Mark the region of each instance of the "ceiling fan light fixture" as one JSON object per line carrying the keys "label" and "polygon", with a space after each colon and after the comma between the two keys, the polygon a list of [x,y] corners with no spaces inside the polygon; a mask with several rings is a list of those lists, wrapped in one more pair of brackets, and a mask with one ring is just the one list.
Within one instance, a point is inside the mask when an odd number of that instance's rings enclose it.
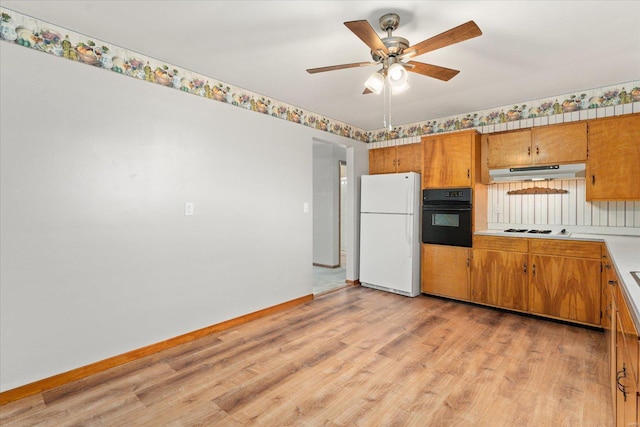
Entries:
{"label": "ceiling fan light fixture", "polygon": [[393,88],[399,88],[406,84],[408,80],[408,72],[401,64],[396,62],[389,66],[388,71],[388,76],[390,84]]}
{"label": "ceiling fan light fixture", "polygon": [[409,83],[406,81],[402,84],[397,86],[393,85],[391,87],[391,93],[394,95],[396,95],[406,91],[409,87]]}
{"label": "ceiling fan light fixture", "polygon": [[380,94],[384,86],[385,80],[382,74],[378,70],[368,78],[365,83],[365,87],[375,94]]}

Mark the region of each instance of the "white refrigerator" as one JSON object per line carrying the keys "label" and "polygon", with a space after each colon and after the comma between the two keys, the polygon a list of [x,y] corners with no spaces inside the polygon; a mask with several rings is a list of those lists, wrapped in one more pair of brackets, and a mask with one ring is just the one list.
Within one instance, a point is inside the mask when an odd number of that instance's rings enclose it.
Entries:
{"label": "white refrigerator", "polygon": [[361,176],[360,256],[360,282],[364,286],[407,296],[414,297],[420,294],[420,238],[421,216],[421,183],[420,174],[413,172],[404,173],[371,175]]}

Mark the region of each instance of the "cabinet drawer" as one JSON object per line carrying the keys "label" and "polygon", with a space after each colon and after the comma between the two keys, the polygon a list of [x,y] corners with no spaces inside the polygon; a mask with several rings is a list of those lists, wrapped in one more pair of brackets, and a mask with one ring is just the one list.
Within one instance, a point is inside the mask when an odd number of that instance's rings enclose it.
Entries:
{"label": "cabinet drawer", "polygon": [[527,238],[522,238],[491,236],[473,236],[473,248],[478,249],[494,250],[516,252],[528,252],[529,247]]}
{"label": "cabinet drawer", "polygon": [[569,257],[600,259],[602,250],[602,244],[597,242],[585,242],[545,239],[530,239],[529,244],[530,252],[536,254],[551,255]]}

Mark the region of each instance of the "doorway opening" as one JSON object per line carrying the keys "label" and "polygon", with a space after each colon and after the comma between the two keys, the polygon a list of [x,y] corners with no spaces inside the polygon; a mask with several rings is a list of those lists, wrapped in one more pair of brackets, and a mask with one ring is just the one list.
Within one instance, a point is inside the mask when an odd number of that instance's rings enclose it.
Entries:
{"label": "doorway opening", "polygon": [[347,238],[347,206],[348,172],[346,158],[346,148],[331,144],[314,143],[314,208],[313,212],[314,216],[313,294],[316,295],[331,291],[346,285]]}

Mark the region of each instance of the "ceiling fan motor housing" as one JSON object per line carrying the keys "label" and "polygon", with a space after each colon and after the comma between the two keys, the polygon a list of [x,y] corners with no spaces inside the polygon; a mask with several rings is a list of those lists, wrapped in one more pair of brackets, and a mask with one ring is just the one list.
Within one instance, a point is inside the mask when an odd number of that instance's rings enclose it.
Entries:
{"label": "ceiling fan motor housing", "polygon": [[[409,47],[409,43],[407,39],[400,37],[396,37],[392,36],[392,32],[398,28],[400,20],[399,15],[394,13],[388,13],[379,18],[379,22],[380,28],[387,33],[387,37],[381,39],[381,40],[388,50],[388,56],[393,57],[402,54],[403,50]],[[371,50],[372,59],[376,62],[378,62],[384,58],[379,52]]]}

